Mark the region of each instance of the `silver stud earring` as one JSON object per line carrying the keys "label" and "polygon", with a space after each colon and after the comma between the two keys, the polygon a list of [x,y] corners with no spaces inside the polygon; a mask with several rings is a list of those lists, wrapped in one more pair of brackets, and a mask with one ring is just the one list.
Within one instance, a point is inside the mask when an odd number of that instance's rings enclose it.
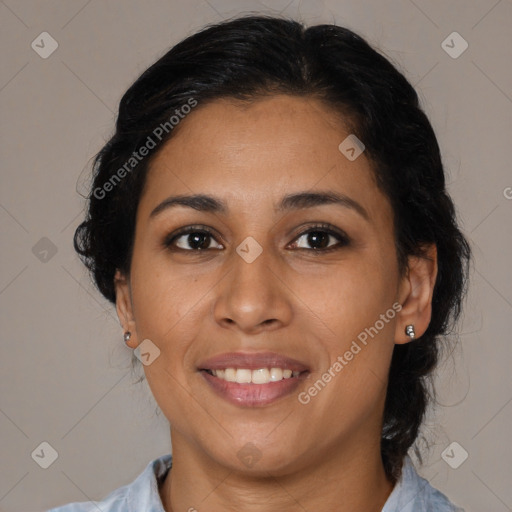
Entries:
{"label": "silver stud earring", "polygon": [[411,340],[415,338],[415,333],[414,326],[411,324],[406,326],[405,331],[406,335],[410,337],[411,339]]}
{"label": "silver stud earring", "polygon": [[129,341],[131,337],[131,332],[127,331],[124,334],[124,339],[125,343]]}

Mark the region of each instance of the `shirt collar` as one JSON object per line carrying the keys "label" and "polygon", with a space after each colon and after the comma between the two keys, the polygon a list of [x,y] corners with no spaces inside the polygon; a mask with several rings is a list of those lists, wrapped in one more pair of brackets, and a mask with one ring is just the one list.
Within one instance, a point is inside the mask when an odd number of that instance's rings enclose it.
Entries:
{"label": "shirt collar", "polygon": [[165,512],[160,498],[159,489],[159,484],[168,472],[172,464],[172,454],[166,454],[150,462],[129,488],[128,496],[128,508],[129,512],[161,512]]}

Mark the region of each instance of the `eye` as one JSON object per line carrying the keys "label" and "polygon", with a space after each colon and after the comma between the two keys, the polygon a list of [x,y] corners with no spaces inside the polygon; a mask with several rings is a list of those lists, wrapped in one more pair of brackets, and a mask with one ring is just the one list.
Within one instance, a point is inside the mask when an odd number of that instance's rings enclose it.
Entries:
{"label": "eye", "polygon": [[195,252],[212,249],[222,249],[222,245],[218,244],[216,245],[211,243],[215,240],[213,232],[208,228],[204,226],[190,226],[168,236],[164,241],[164,247],[171,249],[178,249],[186,251],[195,251]]}
{"label": "eye", "polygon": [[[329,224],[322,224],[313,226],[296,238],[293,244],[295,248],[304,249],[308,249],[308,247],[300,246],[300,241],[311,246],[313,251],[320,252],[326,252],[337,249],[349,245],[350,241],[349,237],[342,231]],[[334,239],[338,240],[338,242],[331,243]]]}
{"label": "eye", "polygon": [[[302,233],[293,241],[292,248],[305,249],[309,249],[314,252],[327,252],[341,248],[350,244],[350,238],[342,231],[329,224],[320,224],[311,227]],[[219,250],[223,248],[222,244],[215,243],[215,235],[211,229],[205,226],[189,226],[167,236],[164,241],[164,246],[171,250],[181,250],[191,252],[198,252],[208,250]],[[310,245],[310,248],[301,245],[301,241]]]}

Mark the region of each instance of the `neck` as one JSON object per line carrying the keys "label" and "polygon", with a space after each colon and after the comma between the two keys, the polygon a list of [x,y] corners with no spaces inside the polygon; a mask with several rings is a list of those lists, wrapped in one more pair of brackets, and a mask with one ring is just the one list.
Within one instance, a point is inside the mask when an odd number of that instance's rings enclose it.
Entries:
{"label": "neck", "polygon": [[[306,510],[349,512],[380,512],[395,485],[386,477],[380,454],[380,438],[371,444],[357,443],[355,439],[343,446],[331,447],[322,453],[306,454],[297,471],[276,475],[269,471],[264,475],[254,476],[220,465],[190,443],[179,433],[171,429],[173,452],[173,464],[160,490],[163,505],[166,512],[174,512],[179,510],[198,511],[206,509],[212,512],[229,512],[234,511],[261,512],[279,508],[280,512],[294,512],[299,509]],[[354,449],[353,446],[363,446],[363,449]]]}

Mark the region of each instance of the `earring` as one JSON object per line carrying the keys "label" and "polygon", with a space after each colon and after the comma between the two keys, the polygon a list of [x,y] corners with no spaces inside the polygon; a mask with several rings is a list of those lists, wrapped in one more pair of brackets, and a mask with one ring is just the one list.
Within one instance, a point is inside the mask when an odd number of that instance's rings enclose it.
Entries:
{"label": "earring", "polygon": [[408,335],[411,339],[411,340],[415,338],[415,333],[414,326],[411,324],[406,326],[405,331],[406,335]]}
{"label": "earring", "polygon": [[124,334],[124,339],[125,343],[129,341],[131,337],[131,332],[127,331]]}

